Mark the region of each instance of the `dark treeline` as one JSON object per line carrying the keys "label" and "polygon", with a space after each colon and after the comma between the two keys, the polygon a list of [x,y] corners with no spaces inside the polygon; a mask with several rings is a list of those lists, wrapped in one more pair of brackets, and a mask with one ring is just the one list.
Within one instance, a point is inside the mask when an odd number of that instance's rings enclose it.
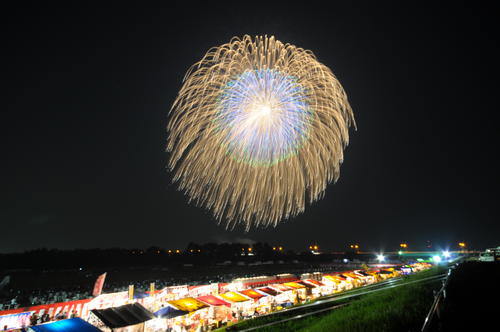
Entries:
{"label": "dark treeline", "polygon": [[21,253],[0,254],[0,270],[15,269],[47,269],[103,267],[116,266],[138,266],[184,264],[211,264],[228,260],[233,261],[237,260],[250,261],[282,260],[287,261],[298,259],[317,260],[331,258],[331,255],[314,256],[309,252],[297,253],[279,246],[272,246],[266,243],[259,242],[252,245],[237,243],[209,243],[203,244],[189,243],[185,249],[169,249],[152,246],[146,249],[125,249],[121,248],[99,249],[84,249],[64,250],[43,248]]}

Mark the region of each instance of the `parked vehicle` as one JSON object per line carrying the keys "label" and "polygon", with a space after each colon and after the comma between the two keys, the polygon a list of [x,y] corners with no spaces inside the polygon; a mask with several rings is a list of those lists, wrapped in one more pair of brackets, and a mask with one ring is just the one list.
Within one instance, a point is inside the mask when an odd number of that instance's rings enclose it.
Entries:
{"label": "parked vehicle", "polygon": [[499,247],[493,248],[489,248],[485,250],[486,251],[480,253],[479,257],[479,261],[485,262],[489,262],[500,261],[500,245]]}

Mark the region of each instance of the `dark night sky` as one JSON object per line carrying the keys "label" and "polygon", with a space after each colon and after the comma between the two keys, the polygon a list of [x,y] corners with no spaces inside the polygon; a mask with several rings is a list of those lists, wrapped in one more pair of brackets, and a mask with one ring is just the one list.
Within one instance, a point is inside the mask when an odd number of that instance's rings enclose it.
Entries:
{"label": "dark night sky", "polygon": [[[300,249],[314,240],[324,248],[339,249],[356,240],[365,249],[391,248],[404,240],[415,248],[428,239],[443,247],[463,239],[472,247],[500,246],[500,227],[497,210],[497,127],[494,118],[498,110],[498,54],[494,49],[499,37],[494,32],[497,19],[492,8],[332,7],[293,7],[241,4],[226,5],[153,8],[44,7],[40,8],[2,8],[2,59],[1,222],[0,253],[43,247],[68,248],[83,247],[147,247],[184,248],[188,242],[233,241],[248,239]],[[359,129],[352,132],[338,184],[330,185],[324,199],[306,208],[305,213],[274,228],[245,231],[241,228],[231,232],[216,224],[207,211],[188,204],[186,199],[171,183],[171,176],[165,168],[169,154],[165,153],[167,113],[179,89],[184,72],[210,48],[242,34],[266,34],[313,51],[319,60],[331,68],[347,91]]]}

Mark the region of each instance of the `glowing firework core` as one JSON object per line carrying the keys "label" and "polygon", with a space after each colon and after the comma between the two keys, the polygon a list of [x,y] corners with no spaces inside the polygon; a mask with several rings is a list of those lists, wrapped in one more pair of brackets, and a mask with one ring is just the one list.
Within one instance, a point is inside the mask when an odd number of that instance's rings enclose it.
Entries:
{"label": "glowing firework core", "polygon": [[306,89],[299,84],[295,78],[283,74],[275,70],[264,69],[245,72],[235,79],[229,82],[225,90],[221,93],[219,115],[221,131],[223,131],[225,139],[224,143],[228,151],[235,159],[257,165],[272,165],[287,158],[298,150],[307,136],[311,115],[307,102]]}

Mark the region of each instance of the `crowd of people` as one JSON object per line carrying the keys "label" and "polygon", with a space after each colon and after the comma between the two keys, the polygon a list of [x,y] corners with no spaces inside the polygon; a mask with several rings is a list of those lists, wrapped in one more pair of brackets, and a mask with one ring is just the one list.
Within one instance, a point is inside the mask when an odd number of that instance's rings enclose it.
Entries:
{"label": "crowd of people", "polygon": [[22,307],[32,306],[44,304],[48,304],[71,301],[88,298],[91,296],[91,292],[83,290],[81,286],[76,285],[73,287],[68,287],[62,290],[60,289],[41,289],[19,290],[9,289],[7,293],[8,297],[4,296],[1,300],[0,305],[0,311],[4,310],[15,309]]}

